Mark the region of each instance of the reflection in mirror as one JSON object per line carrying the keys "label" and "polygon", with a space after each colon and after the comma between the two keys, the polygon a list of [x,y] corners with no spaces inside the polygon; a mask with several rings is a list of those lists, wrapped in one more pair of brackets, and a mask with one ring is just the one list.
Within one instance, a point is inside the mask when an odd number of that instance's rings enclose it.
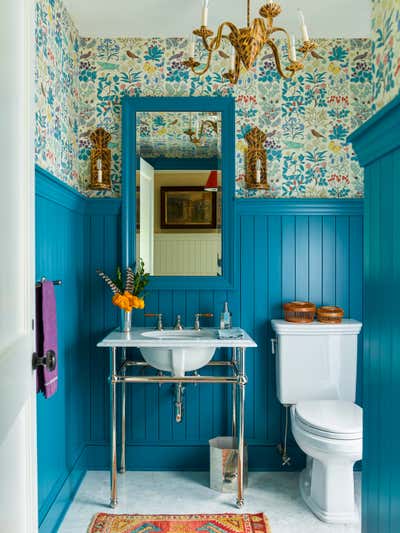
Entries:
{"label": "reflection in mirror", "polygon": [[136,177],[136,257],[144,260],[147,271],[156,276],[221,276],[222,259],[221,254],[222,245],[221,226],[222,209],[221,145],[221,113],[191,112],[141,112],[136,115],[137,122],[136,141],[136,158],[138,162]]}

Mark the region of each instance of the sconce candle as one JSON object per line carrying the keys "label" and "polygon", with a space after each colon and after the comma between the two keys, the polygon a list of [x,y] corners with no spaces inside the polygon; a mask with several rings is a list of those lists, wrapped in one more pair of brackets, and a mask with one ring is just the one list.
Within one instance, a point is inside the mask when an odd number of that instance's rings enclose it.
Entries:
{"label": "sconce candle", "polygon": [[258,183],[258,185],[261,181],[261,161],[262,160],[258,159],[256,165],[256,183]]}
{"label": "sconce candle", "polygon": [[99,183],[102,183],[102,161],[101,159],[97,159],[97,179]]}

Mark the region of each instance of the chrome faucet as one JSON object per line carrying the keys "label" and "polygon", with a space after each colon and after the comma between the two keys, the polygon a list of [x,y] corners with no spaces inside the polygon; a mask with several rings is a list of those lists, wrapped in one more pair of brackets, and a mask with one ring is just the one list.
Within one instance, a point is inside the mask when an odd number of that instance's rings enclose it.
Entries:
{"label": "chrome faucet", "polygon": [[195,314],[194,329],[195,331],[199,331],[200,329],[200,317],[211,318],[214,316],[213,313],[197,313]]}
{"label": "chrome faucet", "polygon": [[181,315],[178,314],[176,317],[176,321],[174,326],[174,330],[182,330],[184,329],[182,324],[181,323]]}
{"label": "chrome faucet", "polygon": [[156,328],[158,331],[162,331],[163,329],[163,323],[162,319],[163,315],[160,313],[145,313],[144,316],[147,317],[157,317],[157,324]]}

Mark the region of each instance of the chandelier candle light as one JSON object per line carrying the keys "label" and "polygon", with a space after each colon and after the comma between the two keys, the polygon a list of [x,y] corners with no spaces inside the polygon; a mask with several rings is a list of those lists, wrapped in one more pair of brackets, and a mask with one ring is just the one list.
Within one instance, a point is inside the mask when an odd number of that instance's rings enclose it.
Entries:
{"label": "chandelier candle light", "polygon": [[[247,0],[247,27],[239,28],[230,22],[224,22],[219,26],[215,38],[213,31],[207,27],[208,17],[208,6],[209,0],[203,0],[200,28],[193,30],[193,35],[201,38],[203,46],[208,53],[206,63],[204,67],[195,58],[195,43],[192,37],[189,43],[189,59],[182,63],[196,74],[201,75],[208,71],[213,53],[219,49],[223,39],[229,41],[232,46],[232,55],[230,59],[230,70],[222,75],[234,85],[239,79],[241,65],[248,71],[252,66],[265,45],[269,46],[273,53],[277,70],[282,78],[291,79],[298,71],[304,68],[303,64],[297,60],[295,36],[291,38],[286,29],[274,25],[274,20],[281,12],[281,7],[277,2],[270,0],[260,8],[259,13],[262,18],[255,18],[251,23],[250,18],[251,9],[250,0]],[[299,10],[300,24],[303,42],[298,51],[305,57],[316,48],[316,43],[310,40],[303,13]],[[287,42],[288,58],[289,64],[283,69],[279,49],[272,36],[278,32],[284,33]],[[228,34],[223,34],[225,27],[229,30]]]}

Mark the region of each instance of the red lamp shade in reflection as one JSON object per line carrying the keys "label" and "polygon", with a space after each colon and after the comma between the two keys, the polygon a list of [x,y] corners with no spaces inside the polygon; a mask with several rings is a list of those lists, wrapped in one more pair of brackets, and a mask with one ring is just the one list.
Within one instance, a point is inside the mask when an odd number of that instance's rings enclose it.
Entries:
{"label": "red lamp shade in reflection", "polygon": [[212,170],[210,173],[205,186],[204,189],[206,191],[218,191],[218,173],[216,170]]}

